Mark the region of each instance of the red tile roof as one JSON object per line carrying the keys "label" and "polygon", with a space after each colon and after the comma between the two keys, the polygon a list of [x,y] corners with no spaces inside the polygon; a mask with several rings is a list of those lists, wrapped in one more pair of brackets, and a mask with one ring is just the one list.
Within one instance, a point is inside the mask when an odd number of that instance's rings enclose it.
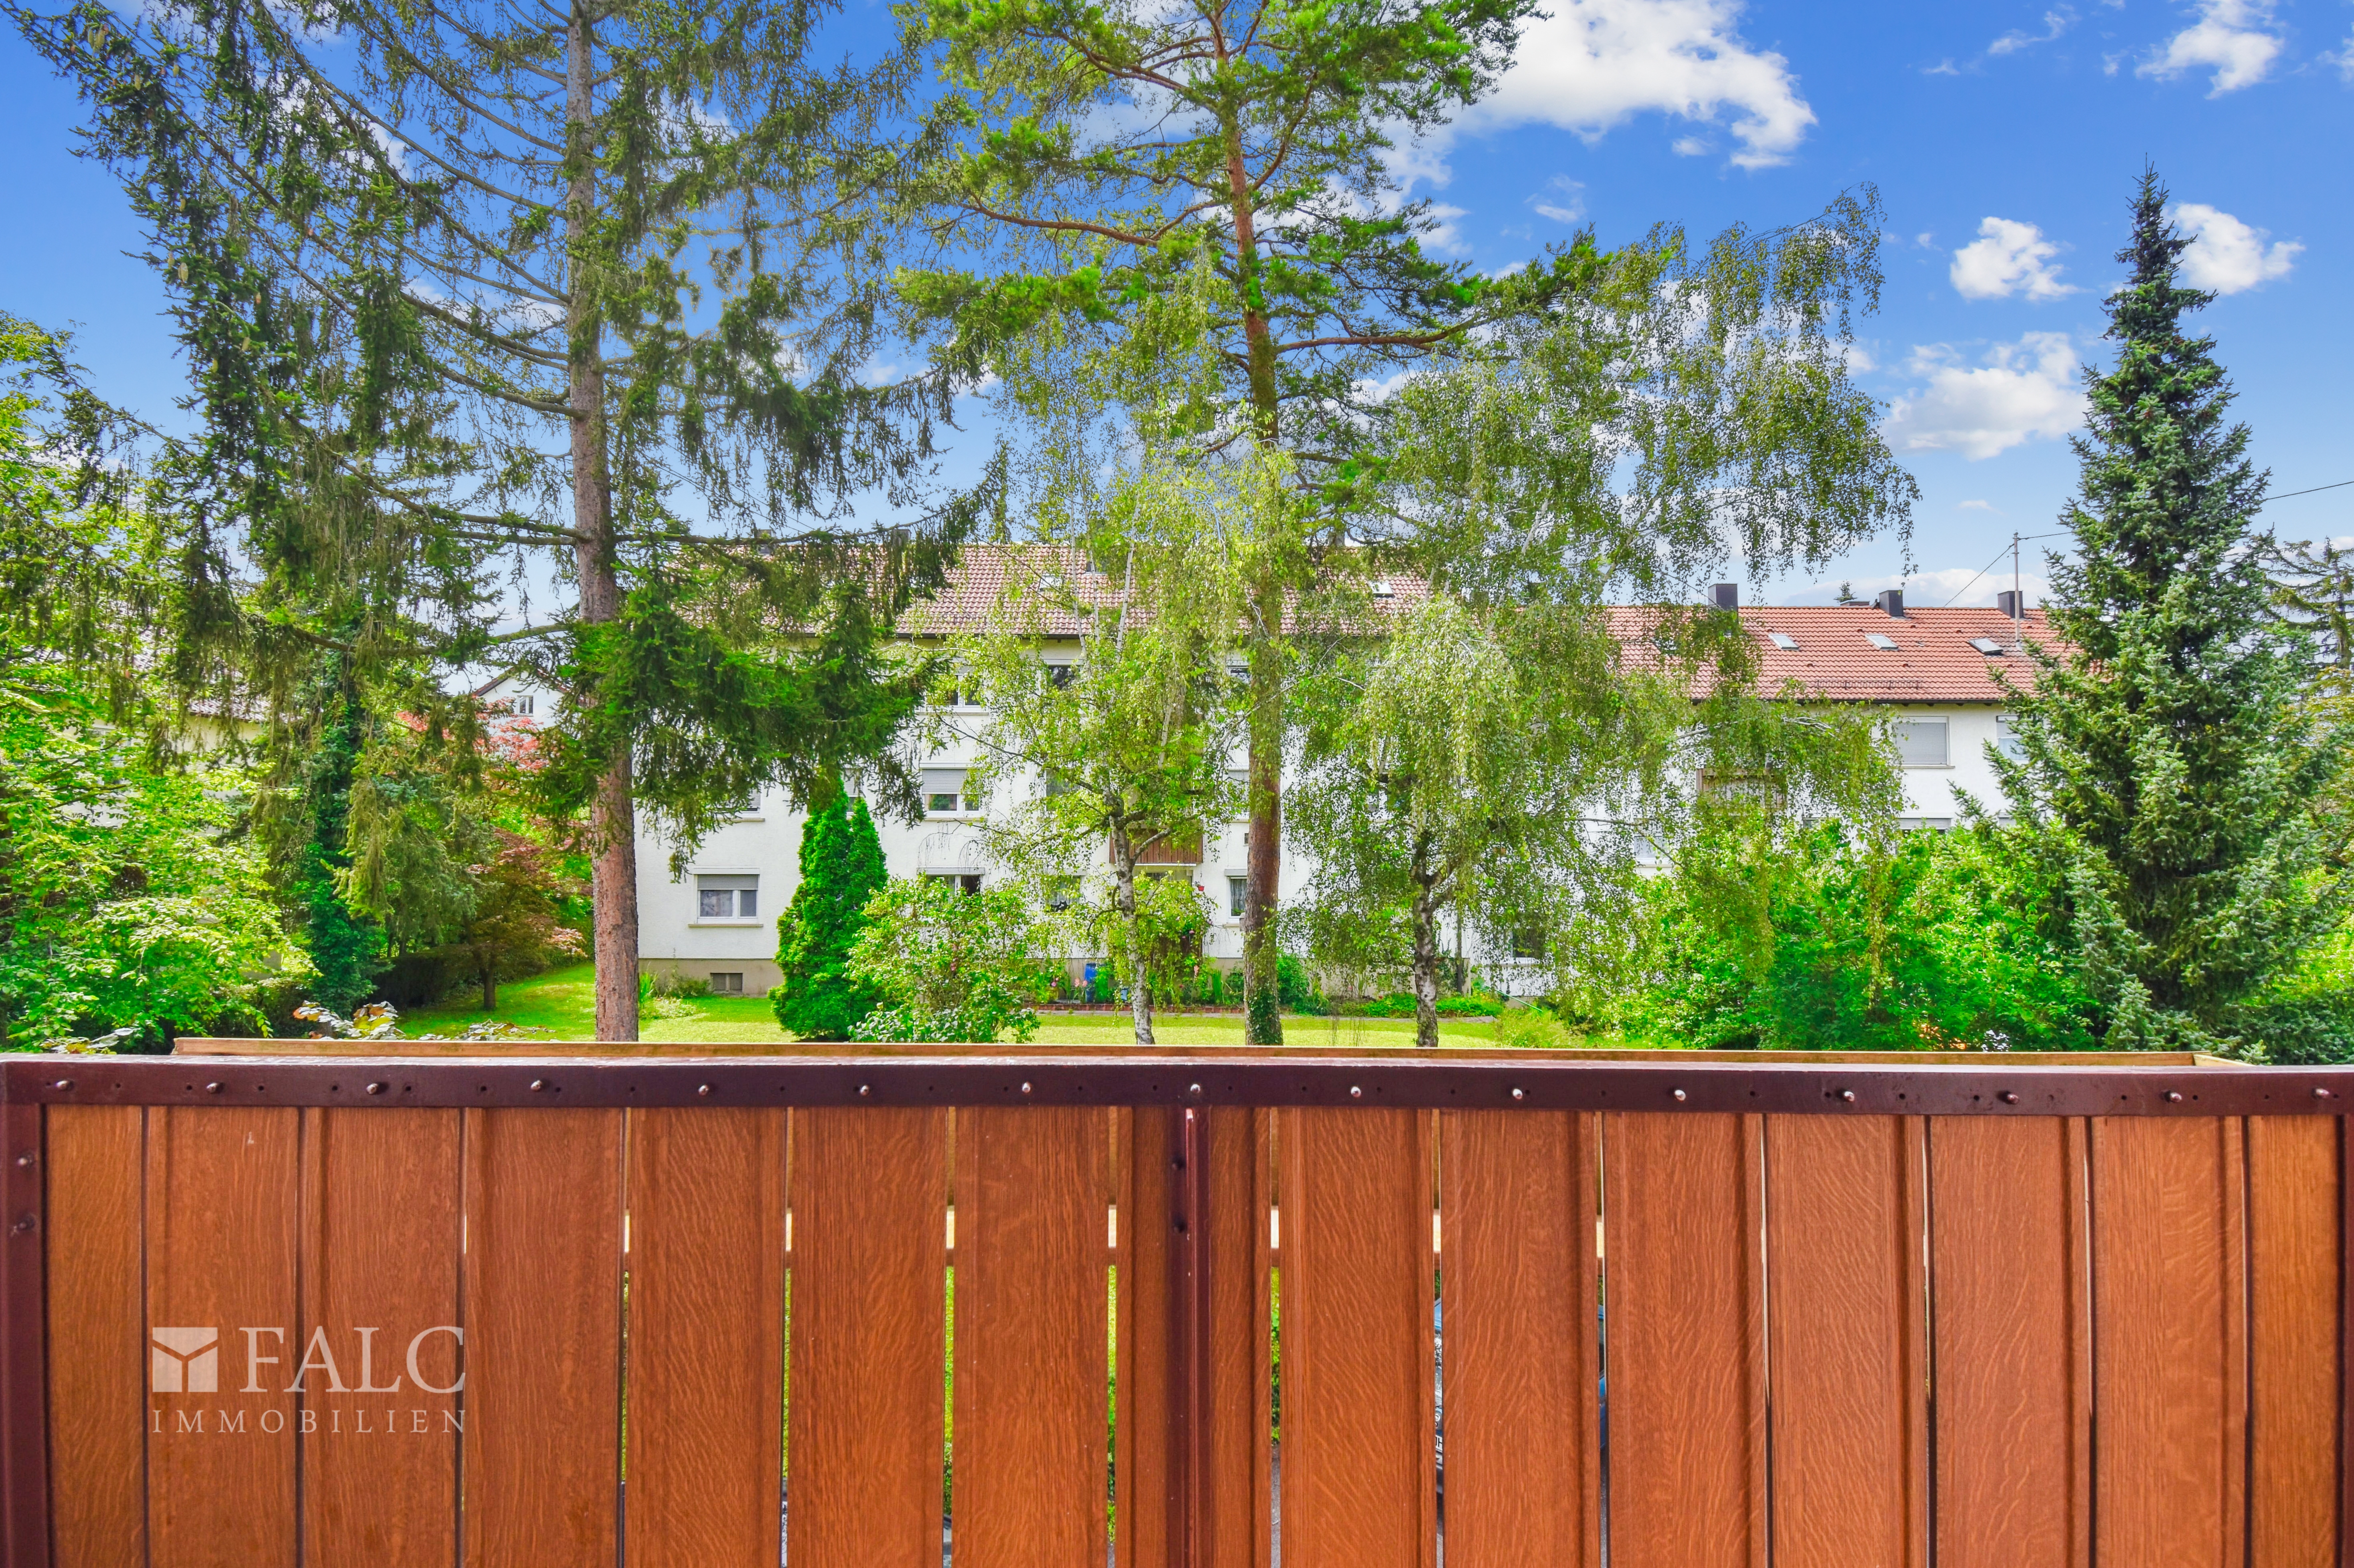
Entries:
{"label": "red tile roof", "polygon": [[[2031,684],[2036,668],[2021,641],[2055,646],[2042,611],[2031,611],[2019,622],[1990,608],[1913,608],[1900,620],[1870,604],[1801,607],[1744,607],[1739,611],[1744,627],[1757,648],[1760,689],[1776,693],[1791,683],[1826,700],[1883,703],[2001,703],[2010,700],[1995,677],[1999,671],[2018,688]],[[1631,642],[1644,634],[1645,610],[1623,608],[1612,611],[1622,639]],[[1777,632],[1796,645],[1786,650],[1773,640]],[[1884,649],[1870,641],[1875,635],[1895,644]],[[1991,653],[1975,645],[1974,639],[1995,644]]]}
{"label": "red tile roof", "polygon": [[[2041,610],[2017,623],[1992,608],[1913,608],[1901,619],[1891,617],[1872,603],[1852,605],[1741,608],[1740,620],[1759,651],[1760,689],[1779,693],[1789,682],[1825,700],[1882,703],[1999,703],[2009,700],[1993,674],[1999,669],[2018,686],[2031,683],[2035,670],[2020,640],[2046,641],[2049,627]],[[1013,586],[1038,596],[1042,635],[1076,639],[1087,624],[1073,609],[1117,605],[1121,586],[1118,576],[1092,571],[1083,550],[1066,546],[987,545],[968,546],[942,592],[912,607],[901,620],[901,630],[917,636],[945,636],[986,628]],[[1645,639],[1652,612],[1638,606],[1612,609],[1613,628],[1630,647]],[[1427,587],[1420,580],[1398,575],[1388,585],[1394,592],[1377,604],[1393,611],[1424,600]],[[1894,642],[1893,650],[1877,647],[1867,639],[1875,633]],[[1998,644],[1992,654],[1973,646],[1972,638]],[[1777,631],[1796,644],[1785,650],[1772,641]]]}

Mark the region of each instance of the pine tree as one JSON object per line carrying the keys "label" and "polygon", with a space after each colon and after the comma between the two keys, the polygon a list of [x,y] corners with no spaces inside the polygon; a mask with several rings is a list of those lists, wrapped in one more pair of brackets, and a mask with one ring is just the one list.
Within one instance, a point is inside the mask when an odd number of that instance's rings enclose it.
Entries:
{"label": "pine tree", "polygon": [[2080,949],[2112,1046],[2219,1048],[2293,1055],[2326,1048],[2329,1021],[2265,1004],[2265,993],[2347,913],[2349,886],[2336,868],[2345,824],[2316,808],[2342,767],[2343,747],[2301,698],[2310,662],[2303,634],[2270,617],[2263,556],[2252,524],[2267,481],[2247,460],[2248,429],[2224,421],[2232,396],[2210,337],[2189,335],[2182,319],[2214,297],[2177,281],[2186,241],[2166,215],[2167,192],[2150,170],[2134,199],[2132,240],[2118,255],[2131,273],[2107,303],[2118,361],[2105,375],[2088,367],[2089,431],[2073,442],[2083,469],[2079,495],[2062,515],[2078,540],[2075,559],[2053,558],[2052,649],[2037,652],[2038,680],[2018,712],[2019,758],[1997,760],[2021,844],[2052,884],[2052,922]]}
{"label": "pine tree", "polygon": [[873,987],[847,978],[846,962],[850,948],[866,923],[864,911],[868,901],[888,880],[879,838],[864,801],[843,791],[811,810],[804,822],[799,857],[800,881],[780,927],[779,961],[784,979],[769,993],[779,1024],[804,1040],[841,1040],[884,1000]]}

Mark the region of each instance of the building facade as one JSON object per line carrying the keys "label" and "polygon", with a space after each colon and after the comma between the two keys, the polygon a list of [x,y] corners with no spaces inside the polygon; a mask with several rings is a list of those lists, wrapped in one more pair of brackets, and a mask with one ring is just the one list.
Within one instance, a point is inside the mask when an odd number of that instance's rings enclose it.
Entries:
{"label": "building facade", "polygon": [[[1755,645],[1761,689],[1835,704],[1861,704],[1886,710],[1903,768],[1903,826],[1925,830],[1949,829],[1963,819],[1968,800],[1993,810],[2001,798],[1988,752],[2009,745],[2004,713],[2033,672],[2024,646],[2043,630],[2041,612],[1978,608],[1907,609],[1897,595],[1867,604],[1737,609],[1744,630]],[[713,832],[673,874],[671,846],[641,821],[638,857],[641,963],[644,972],[708,984],[715,992],[760,994],[778,982],[778,919],[796,887],[802,814],[771,793]],[[922,758],[925,814],[913,821],[876,818],[885,861],[893,876],[947,876],[978,888],[992,875],[987,850],[989,811],[1038,780],[1000,777],[991,801],[979,799],[968,781],[983,758],[975,738],[988,724],[987,710],[961,703],[932,713],[945,738]],[[1239,963],[1246,831],[1237,821],[1204,836],[1196,863],[1168,867],[1169,874],[1191,875],[1217,909],[1207,956],[1225,967]],[[910,625],[917,636],[949,628],[994,604],[1002,585],[990,567],[967,574]],[[504,677],[481,693],[522,718],[548,714],[551,694]],[[1048,624],[1040,656],[1049,666],[1079,657],[1076,624]],[[1310,868],[1287,853],[1281,885],[1301,886]],[[1630,637],[1639,612],[1621,612]],[[1067,563],[1076,580],[1085,565]]]}

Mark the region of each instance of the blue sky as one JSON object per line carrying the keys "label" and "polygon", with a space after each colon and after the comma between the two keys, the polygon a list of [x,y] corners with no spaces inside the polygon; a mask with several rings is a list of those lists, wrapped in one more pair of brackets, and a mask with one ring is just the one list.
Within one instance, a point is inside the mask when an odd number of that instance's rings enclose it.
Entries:
{"label": "blue sky", "polygon": [[[2354,5],[2342,0],[2136,0],[1940,5],[1751,0],[1551,0],[1499,92],[1438,142],[1412,151],[1418,192],[1444,205],[1457,251],[1484,268],[1506,266],[1589,221],[1607,246],[1671,220],[1703,237],[1734,221],[1766,228],[1806,217],[1842,187],[1875,182],[1890,218],[1882,311],[1861,326],[1868,387],[1891,402],[1890,437],[1923,487],[1910,556],[1893,538],[1859,549],[1822,578],[1772,584],[1770,599],[1819,602],[1845,579],[1861,593],[1909,577],[1914,603],[1943,603],[2017,533],[2048,534],[2075,475],[2063,437],[2076,420],[2076,363],[2103,357],[2100,307],[2137,170],[2154,160],[2200,238],[2196,279],[2225,292],[2205,315],[2276,492],[2354,480],[2345,356],[2354,328],[2344,142],[2354,122]],[[121,195],[101,170],[71,156],[72,97],[11,33],[0,44],[0,128],[18,238],[0,253],[0,307],[50,325],[78,324],[80,357],[108,395],[162,415],[181,387],[154,278],[124,252],[139,246]],[[2354,534],[2354,487],[2280,501],[2266,519],[2291,539]],[[1993,575],[1968,588],[1960,602],[1987,601],[1999,583]]]}

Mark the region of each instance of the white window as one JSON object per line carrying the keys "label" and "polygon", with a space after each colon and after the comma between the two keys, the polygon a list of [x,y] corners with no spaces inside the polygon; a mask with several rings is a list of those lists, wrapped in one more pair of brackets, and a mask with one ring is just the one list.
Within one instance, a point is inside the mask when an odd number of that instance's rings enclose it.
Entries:
{"label": "white window", "polygon": [[956,886],[968,895],[977,895],[981,891],[982,875],[976,873],[922,873],[922,876],[927,880],[945,882]]}
{"label": "white window", "polygon": [[1948,720],[1945,717],[1900,719],[1893,722],[1891,728],[1902,766],[1907,768],[1946,768],[1948,764]]}
{"label": "white window", "polygon": [[1080,883],[1077,877],[1059,876],[1047,879],[1045,889],[1047,907],[1054,912],[1067,911],[1076,906],[1079,897]]}
{"label": "white window", "polygon": [[710,991],[713,995],[741,996],[744,992],[744,974],[740,971],[712,971],[709,975]]}
{"label": "white window", "polygon": [[1784,632],[1775,631],[1767,633],[1770,641],[1776,649],[1784,651],[1796,651],[1799,644],[1792,635]]}
{"label": "white window", "polygon": [[923,789],[928,815],[951,815],[974,810],[975,806],[968,791],[968,770],[960,768],[927,768],[923,774]]}
{"label": "white window", "polygon": [[1994,639],[1983,637],[1969,638],[1969,643],[1978,652],[1989,657],[2002,656],[2004,651],[2003,644]]}
{"label": "white window", "polygon": [[509,714],[514,716],[527,717],[535,715],[535,694],[523,692],[510,697],[506,704]]}
{"label": "white window", "polygon": [[1248,884],[1246,876],[1229,876],[1227,880],[1229,887],[1229,912],[1232,916],[1240,917],[1246,913]]}
{"label": "white window", "polygon": [[1377,599],[1388,599],[1394,597],[1394,587],[1388,580],[1377,579],[1371,583],[1370,588],[1371,597]]}
{"label": "white window", "polygon": [[2007,714],[1997,716],[1997,730],[1996,749],[2000,755],[2012,759],[2022,758],[2026,752],[2019,736],[2014,718]]}
{"label": "white window", "polygon": [[1903,831],[1920,831],[1946,832],[1952,830],[1953,819],[1949,817],[1899,817],[1897,826]]}
{"label": "white window", "polygon": [[1055,688],[1067,688],[1076,677],[1076,665],[1069,662],[1050,662],[1044,664],[1045,677],[1049,683]]}
{"label": "white window", "polygon": [[758,914],[758,874],[733,874],[697,875],[698,918],[717,920],[757,917]]}
{"label": "white window", "polygon": [[1866,633],[1866,641],[1873,648],[1882,651],[1898,651],[1899,644],[1892,638],[1883,633]]}

